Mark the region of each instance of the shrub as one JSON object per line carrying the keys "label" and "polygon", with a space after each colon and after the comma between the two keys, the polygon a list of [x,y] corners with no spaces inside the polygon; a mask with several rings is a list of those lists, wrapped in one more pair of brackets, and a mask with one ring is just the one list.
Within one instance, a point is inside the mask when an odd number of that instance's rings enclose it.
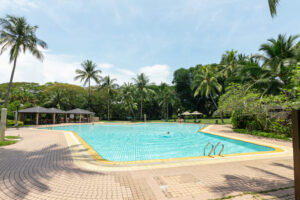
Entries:
{"label": "shrub", "polygon": [[[7,120],[7,123],[8,127],[11,127],[15,125],[15,121],[13,120]],[[17,121],[17,125],[19,126],[23,126],[24,123],[21,121]]]}
{"label": "shrub", "polygon": [[238,111],[234,111],[231,118],[232,124],[234,129],[235,128],[244,129],[246,126],[246,120],[244,116],[243,118],[241,111],[237,110]]}
{"label": "shrub", "polygon": [[279,120],[275,121],[271,124],[270,129],[273,132],[290,137],[292,137],[292,124],[286,121],[282,120]]}
{"label": "shrub", "polygon": [[179,117],[175,114],[173,114],[172,117],[172,119],[177,119]]}
{"label": "shrub", "polygon": [[247,120],[246,123],[246,129],[251,130],[261,130],[260,124],[256,121],[254,120]]}

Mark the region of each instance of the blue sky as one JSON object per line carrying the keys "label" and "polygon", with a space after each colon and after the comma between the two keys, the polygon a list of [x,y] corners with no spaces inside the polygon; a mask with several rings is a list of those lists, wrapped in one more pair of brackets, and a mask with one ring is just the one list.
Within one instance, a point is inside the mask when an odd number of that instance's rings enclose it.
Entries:
{"label": "blue sky", "polygon": [[[21,0],[0,0],[0,16],[3,17],[7,14],[25,16],[30,24],[39,25],[38,36],[48,43],[49,49],[45,52],[46,58],[43,63],[36,61],[32,56],[28,55],[19,58],[15,81],[33,81],[43,83],[49,81],[67,82],[81,84],[73,80],[75,70],[84,59],[90,59],[96,62],[105,75],[110,74],[113,78],[117,78],[119,83],[130,81],[132,77],[141,72],[146,73],[152,81],[157,83],[164,82],[171,83],[174,70],[179,68],[219,62],[222,54],[227,50],[234,49],[246,54],[257,53],[260,45],[269,38],[275,37],[279,34],[300,34],[300,0],[281,1],[276,18],[272,19],[269,14],[267,0],[165,0],[161,1],[153,0]],[[6,53],[0,57],[0,82],[8,81],[11,69]]]}

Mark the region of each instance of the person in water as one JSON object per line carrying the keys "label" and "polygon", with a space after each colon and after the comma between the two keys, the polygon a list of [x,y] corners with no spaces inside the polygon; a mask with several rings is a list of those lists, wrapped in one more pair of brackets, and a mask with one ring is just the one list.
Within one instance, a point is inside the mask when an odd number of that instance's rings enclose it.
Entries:
{"label": "person in water", "polygon": [[170,134],[169,130],[167,133],[166,131],[166,135],[169,135]]}

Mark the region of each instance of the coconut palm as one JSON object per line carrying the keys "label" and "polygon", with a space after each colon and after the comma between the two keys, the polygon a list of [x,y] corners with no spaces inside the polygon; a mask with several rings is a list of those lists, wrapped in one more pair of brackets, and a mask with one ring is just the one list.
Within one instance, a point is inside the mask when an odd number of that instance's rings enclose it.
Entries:
{"label": "coconut palm", "polygon": [[277,14],[277,7],[279,3],[279,0],[268,0],[270,13],[272,17],[275,17]]}
{"label": "coconut palm", "polygon": [[102,81],[102,87],[106,93],[107,95],[107,119],[110,120],[110,108],[111,100],[116,91],[116,89],[118,86],[119,85],[115,83],[116,79],[111,79],[110,76],[106,76],[102,79],[101,83]]}
{"label": "coconut palm", "polygon": [[86,60],[81,63],[81,65],[82,69],[76,69],[76,72],[77,76],[73,79],[76,80],[80,79],[81,83],[82,81],[85,87],[88,83],[88,104],[90,110],[90,104],[91,86],[91,80],[93,80],[97,83],[99,83],[101,76],[99,75],[101,72],[101,70],[96,69],[97,67],[96,63],[92,63],[94,62],[90,60]]}
{"label": "coconut palm", "polygon": [[269,70],[282,81],[285,86],[287,85],[289,81],[288,78],[287,74],[289,70],[288,70],[290,66],[297,63],[297,53],[295,50],[295,42],[298,37],[298,35],[294,36],[289,36],[288,38],[284,35],[279,35],[277,39],[269,39],[267,43],[261,45],[260,50],[264,52],[264,55],[259,54],[254,56],[263,61],[263,67]]}
{"label": "coconut palm", "polygon": [[124,84],[121,89],[121,99],[124,104],[124,107],[130,110],[130,111],[132,115],[134,120],[135,120],[135,115],[134,110],[138,109],[137,108],[137,103],[135,102],[134,93],[135,93],[134,89],[135,89],[132,83],[124,83]]}
{"label": "coconut palm", "polygon": [[220,65],[224,67],[223,71],[224,77],[228,79],[231,74],[233,73],[236,68],[238,64],[237,53],[237,51],[232,50],[230,51],[226,51],[226,54],[223,55],[221,60]]}
{"label": "coconut palm", "polygon": [[241,83],[245,84],[247,86],[247,90],[250,89],[256,89],[261,91],[262,93],[261,97],[262,97],[266,94],[278,94],[281,90],[283,85],[281,81],[274,77],[271,71],[267,69],[261,67],[257,64],[252,64],[248,63],[250,64],[244,66],[239,72],[239,76],[241,80]]}
{"label": "coconut palm", "polygon": [[66,95],[63,88],[58,88],[57,90],[53,91],[49,94],[47,99],[45,103],[44,103],[46,106],[55,107],[59,109],[62,109],[68,100],[66,97]]}
{"label": "coconut palm", "polygon": [[[192,84],[192,89],[195,91],[194,94],[195,97],[199,95],[199,94],[206,97],[210,97],[217,111],[218,107],[213,97],[222,91],[222,86],[218,81],[217,73],[218,75],[218,73],[215,67],[209,65],[205,66],[204,66],[196,71],[195,73],[194,80]],[[221,115],[222,123],[224,123],[223,120],[222,113]]]}
{"label": "coconut palm", "polygon": [[165,83],[162,83],[159,87],[159,94],[157,95],[158,97],[159,106],[162,106],[163,110],[163,112],[167,121],[168,121],[169,111],[169,105],[174,105],[175,101],[175,92],[174,88],[173,88],[169,86]]}
{"label": "coconut palm", "polygon": [[153,95],[154,91],[146,86],[150,85],[149,84],[149,79],[144,73],[140,73],[142,74],[137,75],[137,77],[133,79],[137,88],[137,93],[139,97],[140,103],[140,120],[142,120],[143,116],[143,104],[145,100],[145,99],[151,92]]}
{"label": "coconut palm", "polygon": [[[0,51],[0,55],[8,49],[9,49],[9,59],[10,63],[13,63],[13,67],[7,92],[5,99],[4,106],[5,110],[7,107],[8,101],[15,71],[18,58],[21,52],[26,53],[28,50],[33,56],[42,61],[43,60],[43,56],[42,52],[37,48],[40,47],[46,50],[47,44],[36,36],[36,31],[38,28],[38,26],[32,26],[27,23],[26,19],[22,17],[17,17],[8,15],[4,18],[0,18],[0,24],[2,28],[0,31],[0,46],[2,46]],[[4,134],[5,128],[1,126],[0,131],[0,140],[4,140]],[[6,116],[0,116],[5,119],[4,121],[6,122]],[[6,126],[3,123],[2,126]]]}

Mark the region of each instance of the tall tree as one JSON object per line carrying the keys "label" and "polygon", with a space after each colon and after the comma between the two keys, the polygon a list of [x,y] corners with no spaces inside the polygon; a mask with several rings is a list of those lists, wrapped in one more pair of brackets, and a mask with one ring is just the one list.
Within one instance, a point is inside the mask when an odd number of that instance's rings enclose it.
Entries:
{"label": "tall tree", "polygon": [[137,102],[136,104],[134,93],[135,93],[134,89],[135,89],[132,83],[124,83],[124,84],[121,88],[121,99],[124,104],[125,109],[128,109],[131,113],[134,121],[135,119],[135,115],[134,110],[138,109],[137,108]]}
{"label": "tall tree", "polygon": [[110,108],[111,100],[113,96],[116,91],[116,88],[119,86],[115,83],[116,79],[111,79],[110,76],[105,76],[102,81],[102,87],[106,93],[107,95],[107,119],[110,120]]}
{"label": "tall tree", "polygon": [[[47,44],[36,36],[36,31],[38,28],[38,26],[32,26],[27,23],[26,19],[22,17],[17,17],[8,15],[4,18],[0,18],[0,24],[2,28],[0,31],[0,46],[2,46],[0,53],[0,55],[8,49],[10,49],[9,54],[9,59],[10,63],[13,63],[13,67],[7,92],[5,99],[4,106],[5,110],[7,107],[8,101],[15,71],[18,58],[21,52],[25,53],[28,51],[34,56],[38,59],[42,61],[43,60],[43,56],[42,52],[37,48],[40,47],[44,49],[47,48]],[[5,123],[1,125],[0,130],[0,140],[4,140],[6,119],[6,113],[5,116],[0,116],[3,118]]]}
{"label": "tall tree", "polygon": [[[214,66],[207,65],[209,66],[204,66],[196,71],[193,84],[192,85],[192,89],[195,91],[194,94],[195,97],[199,95],[200,94],[203,96],[210,97],[217,111],[218,107],[213,97],[222,91],[222,85],[218,82],[217,75],[218,73]],[[221,115],[222,123],[224,123],[222,113]]]}
{"label": "tall tree", "polygon": [[101,70],[96,69],[97,67],[96,63],[92,63],[94,62],[90,60],[86,60],[81,63],[81,65],[82,69],[76,69],[76,72],[77,76],[73,79],[76,80],[80,79],[81,83],[82,81],[85,87],[88,83],[88,104],[90,110],[90,104],[91,86],[91,80],[93,80],[97,83],[99,83],[101,76],[100,77]]}
{"label": "tall tree", "polygon": [[277,39],[269,39],[267,43],[261,45],[260,50],[264,52],[264,54],[263,55],[259,54],[254,56],[256,57],[263,61],[263,67],[269,70],[282,81],[285,86],[289,84],[290,78],[289,73],[291,73],[291,69],[290,66],[296,64],[297,62],[297,51],[295,51],[295,44],[294,44],[298,37],[298,35],[294,36],[289,36],[288,38],[284,35],[279,35]]}
{"label": "tall tree", "polygon": [[160,107],[161,106],[162,106],[163,112],[164,115],[166,120],[168,121],[169,113],[169,107],[170,105],[174,105],[175,101],[175,90],[174,88],[169,86],[165,83],[162,83],[159,88],[159,93],[157,95]]}
{"label": "tall tree", "polygon": [[149,84],[149,79],[144,73],[140,73],[142,74],[137,75],[137,77],[133,79],[137,88],[137,92],[139,97],[140,103],[140,120],[144,119],[143,118],[143,104],[147,95],[154,92],[153,90],[147,87]]}
{"label": "tall tree", "polygon": [[232,50],[230,51],[226,51],[226,52],[222,57],[220,64],[221,65],[224,67],[223,72],[224,75],[227,80],[237,67],[238,64],[237,51]]}

